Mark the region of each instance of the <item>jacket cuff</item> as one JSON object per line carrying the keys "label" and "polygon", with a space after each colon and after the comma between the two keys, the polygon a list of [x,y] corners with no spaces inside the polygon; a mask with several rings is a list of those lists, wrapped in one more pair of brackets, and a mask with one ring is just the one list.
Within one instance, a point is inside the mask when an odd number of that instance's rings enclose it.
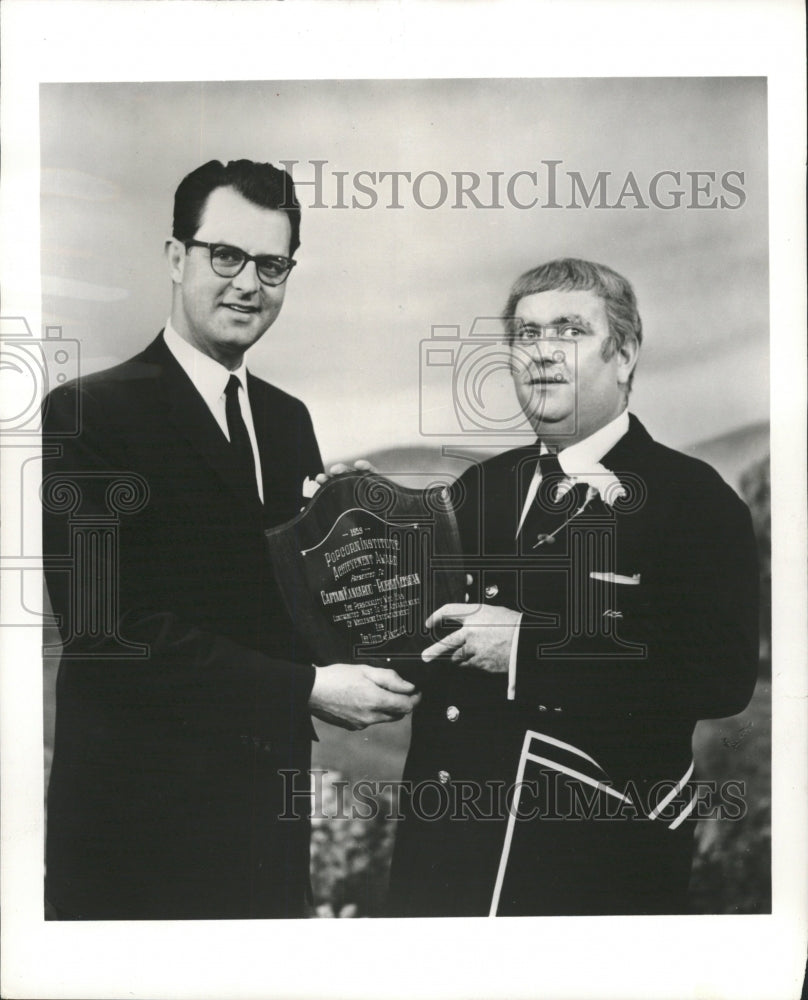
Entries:
{"label": "jacket cuff", "polygon": [[518,657],[518,650],[521,626],[523,613],[520,613],[518,622],[515,628],[511,646],[508,670],[508,677],[507,700],[514,701],[516,694],[516,677]]}

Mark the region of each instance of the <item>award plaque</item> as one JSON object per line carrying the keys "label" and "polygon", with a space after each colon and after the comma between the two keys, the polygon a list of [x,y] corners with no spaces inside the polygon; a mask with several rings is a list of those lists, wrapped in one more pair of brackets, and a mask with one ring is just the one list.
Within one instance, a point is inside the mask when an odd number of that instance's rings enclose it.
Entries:
{"label": "award plaque", "polygon": [[398,667],[420,660],[420,652],[435,640],[424,627],[425,618],[444,603],[464,601],[464,576],[458,531],[448,488],[441,484],[422,491],[403,487],[375,473],[351,472],[330,479],[294,520],[265,531],[275,578],[291,619],[319,665],[353,662]]}

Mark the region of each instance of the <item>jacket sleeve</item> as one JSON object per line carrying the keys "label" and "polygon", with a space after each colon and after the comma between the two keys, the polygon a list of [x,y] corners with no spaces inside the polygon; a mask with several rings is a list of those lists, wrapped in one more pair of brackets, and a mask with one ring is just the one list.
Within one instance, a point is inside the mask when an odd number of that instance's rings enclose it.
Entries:
{"label": "jacket sleeve", "polygon": [[541,703],[588,715],[674,713],[694,719],[726,717],[742,711],[754,691],[758,662],[758,573],[756,548],[749,509],[711,469],[698,488],[688,491],[671,484],[672,497],[659,507],[659,517],[647,543],[651,551],[641,587],[617,586],[622,616],[616,620],[616,635],[643,655],[616,656],[614,642],[570,658],[555,658],[550,647],[565,637],[568,620],[551,629],[527,615],[523,620],[518,647],[516,697],[521,703]]}
{"label": "jacket sleeve", "polygon": [[[153,513],[149,513],[149,483],[132,474],[119,428],[116,408],[109,405],[107,395],[72,384],[53,391],[46,401],[43,418],[43,561],[51,605],[61,624],[64,663],[70,676],[70,698],[78,696],[90,725],[106,712],[137,718],[167,718],[198,730],[226,732],[248,738],[308,723],[308,700],[315,676],[310,665],[272,656],[184,619],[161,602]],[[109,519],[110,484],[118,474],[131,503],[143,510],[135,525],[116,539],[103,531],[104,518]],[[302,432],[307,460],[319,465],[317,446],[307,412]],[[96,536],[76,537],[76,524],[101,526]],[[80,416],[80,433],[69,433],[77,412]]]}

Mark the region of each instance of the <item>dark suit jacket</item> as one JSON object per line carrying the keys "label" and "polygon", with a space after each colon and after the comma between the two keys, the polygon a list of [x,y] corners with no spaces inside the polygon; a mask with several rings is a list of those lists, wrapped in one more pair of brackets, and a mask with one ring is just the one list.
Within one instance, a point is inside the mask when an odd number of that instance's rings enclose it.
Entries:
{"label": "dark suit jacket", "polygon": [[[263,528],[291,519],[303,505],[302,480],[322,470],[309,413],[301,402],[251,375],[248,388],[261,458],[265,504],[234,486],[227,442],[210,411],[160,337],[129,362],[54,390],[46,401],[43,446],[44,553],[50,599],[61,620],[64,653],[58,676],[55,745],[48,804],[47,895],[57,912],[71,918],[235,918],[303,915],[308,884],[309,823],[300,799],[285,802],[284,768],[304,772],[295,787],[306,787],[312,729],[307,704],[314,677],[308,652],[299,645],[276,592],[264,546]],[[79,434],[69,433],[77,417]]]}
{"label": "dark suit jacket", "polygon": [[[628,496],[610,508],[597,498],[548,544],[534,548],[538,532],[551,533],[583,500],[571,493],[566,516],[531,514],[516,542],[516,528],[537,456],[536,446],[510,451],[471,469],[460,480],[458,519],[477,598],[525,612],[517,648],[516,700],[507,701],[507,677],[437,662],[413,720],[413,738],[404,776],[418,790],[399,826],[392,876],[390,913],[406,915],[541,914],[681,912],[685,908],[692,847],[692,733],[696,720],[741,712],[753,692],[757,663],[757,567],[750,515],[744,504],[708,465],[655,443],[632,415],[628,432],[602,461],[627,486]],[[516,781],[525,781],[516,820],[507,820]]]}

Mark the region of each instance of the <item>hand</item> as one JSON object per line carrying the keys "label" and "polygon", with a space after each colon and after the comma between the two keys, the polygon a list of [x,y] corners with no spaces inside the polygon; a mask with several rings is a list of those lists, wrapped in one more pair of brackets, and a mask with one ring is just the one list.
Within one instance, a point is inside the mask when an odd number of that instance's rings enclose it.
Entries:
{"label": "hand", "polygon": [[371,463],[363,459],[358,459],[353,464],[353,468],[344,463],[338,463],[331,466],[328,473],[320,473],[315,478],[315,482],[320,486],[324,485],[334,476],[353,471],[364,471],[372,473],[377,473],[378,471]]}
{"label": "hand", "polygon": [[377,723],[394,721],[410,713],[422,698],[412,683],[403,679],[392,669],[367,665],[334,664],[316,668],[315,682],[309,699],[309,707],[314,716],[345,729],[356,731]]}
{"label": "hand", "polygon": [[425,622],[427,628],[458,621],[462,623],[460,628],[423,651],[421,657],[426,662],[450,654],[452,662],[494,673],[502,673],[508,671],[514,635],[522,616],[509,608],[493,605],[446,604],[433,613]]}

